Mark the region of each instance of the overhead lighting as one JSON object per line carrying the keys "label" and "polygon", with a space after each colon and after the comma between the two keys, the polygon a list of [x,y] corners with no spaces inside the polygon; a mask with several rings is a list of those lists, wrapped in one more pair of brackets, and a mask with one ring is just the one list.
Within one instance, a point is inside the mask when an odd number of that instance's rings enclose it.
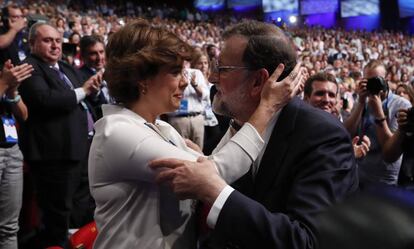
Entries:
{"label": "overhead lighting", "polygon": [[297,17],[295,16],[290,16],[289,18],[289,22],[292,24],[296,23],[297,21]]}

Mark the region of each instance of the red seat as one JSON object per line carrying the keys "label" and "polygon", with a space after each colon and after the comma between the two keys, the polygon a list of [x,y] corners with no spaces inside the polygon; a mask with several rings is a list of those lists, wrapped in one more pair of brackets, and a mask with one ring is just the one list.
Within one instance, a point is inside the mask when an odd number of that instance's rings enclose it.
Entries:
{"label": "red seat", "polygon": [[75,233],[71,236],[69,240],[70,240],[71,248],[74,249],[80,249],[78,248],[87,249],[92,249],[93,245],[94,242],[98,233],[95,222],[92,222],[82,227]]}

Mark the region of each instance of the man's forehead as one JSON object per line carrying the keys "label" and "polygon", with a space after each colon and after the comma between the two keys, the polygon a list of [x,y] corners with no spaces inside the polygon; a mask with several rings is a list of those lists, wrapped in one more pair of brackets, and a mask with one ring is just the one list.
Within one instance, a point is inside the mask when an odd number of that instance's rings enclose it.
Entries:
{"label": "man's forehead", "polygon": [[226,62],[230,61],[233,62],[237,62],[242,61],[243,54],[247,45],[248,40],[246,39],[248,38],[239,35],[235,35],[230,37],[225,40],[224,41],[221,52],[219,57],[220,61],[224,61]]}
{"label": "man's forehead", "polygon": [[337,85],[333,82],[329,81],[321,81],[315,80],[312,85],[314,89],[317,88],[326,88],[330,89],[335,90],[337,89]]}
{"label": "man's forehead", "polygon": [[43,38],[48,37],[55,38],[53,39],[60,38],[61,38],[62,35],[54,28],[50,26],[46,25],[45,25],[38,27],[37,32],[39,37]]}

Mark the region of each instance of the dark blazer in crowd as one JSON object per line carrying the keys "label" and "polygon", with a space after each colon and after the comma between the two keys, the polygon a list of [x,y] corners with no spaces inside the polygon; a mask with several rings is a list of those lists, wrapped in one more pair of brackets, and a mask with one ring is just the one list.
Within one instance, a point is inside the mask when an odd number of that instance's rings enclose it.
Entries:
{"label": "dark blazer in crowd", "polygon": [[[75,92],[61,80],[57,72],[39,58],[31,54],[25,62],[29,63],[35,67],[31,77],[22,83],[19,89],[21,95],[28,108],[29,117],[22,127],[21,132],[21,148],[26,160],[71,160],[78,161],[84,159],[87,151],[87,145],[88,129],[86,111],[81,105],[77,103]],[[59,66],[76,88],[83,85],[82,79],[74,68],[63,62],[58,62]]]}
{"label": "dark blazer in crowd", "polygon": [[315,248],[317,243],[316,234],[316,216],[330,206],[356,191],[358,186],[357,170],[350,139],[348,134],[341,123],[331,115],[323,111],[309,106],[298,99],[294,99],[282,110],[273,131],[259,167],[257,174],[253,177],[250,171],[234,184],[235,189],[224,204],[210,239],[210,244],[205,248],[283,248],[296,249]]}
{"label": "dark blazer in crowd", "polygon": [[[96,121],[102,117],[103,116],[102,111],[102,107],[101,109],[102,104],[108,104],[108,102],[105,97],[102,91],[100,91],[98,95],[91,97],[88,98],[88,103],[93,107],[93,111],[94,121]],[[83,80],[84,81],[88,80],[88,79],[96,74],[96,71],[93,70],[85,65],[83,65],[79,70],[82,76]]]}

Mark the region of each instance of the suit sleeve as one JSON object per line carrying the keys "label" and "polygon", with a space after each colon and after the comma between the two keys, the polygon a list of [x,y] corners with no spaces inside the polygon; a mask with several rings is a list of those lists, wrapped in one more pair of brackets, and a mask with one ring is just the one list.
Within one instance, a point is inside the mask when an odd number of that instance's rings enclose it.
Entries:
{"label": "suit sleeve", "polygon": [[63,111],[70,111],[74,109],[79,107],[77,103],[75,91],[71,90],[72,89],[59,88],[59,86],[53,86],[53,84],[58,84],[57,82],[53,82],[53,79],[47,76],[38,65],[34,63],[30,63],[34,66],[34,71],[32,72],[32,76],[24,81],[19,87],[19,91],[25,103],[29,108],[30,113],[30,109],[43,112],[50,114],[55,113],[60,113]]}
{"label": "suit sleeve", "polygon": [[358,185],[355,162],[349,139],[345,131],[321,126],[318,132],[312,132],[306,140],[300,140],[301,145],[295,146],[288,153],[290,158],[297,158],[291,166],[294,170],[293,179],[286,200],[270,200],[274,202],[283,202],[287,203],[281,210],[275,211],[269,210],[260,203],[243,195],[237,191],[233,191],[225,203],[219,215],[214,233],[229,242],[236,242],[244,248],[283,248],[300,249],[317,248],[316,229],[316,216],[331,205],[355,190]]}

